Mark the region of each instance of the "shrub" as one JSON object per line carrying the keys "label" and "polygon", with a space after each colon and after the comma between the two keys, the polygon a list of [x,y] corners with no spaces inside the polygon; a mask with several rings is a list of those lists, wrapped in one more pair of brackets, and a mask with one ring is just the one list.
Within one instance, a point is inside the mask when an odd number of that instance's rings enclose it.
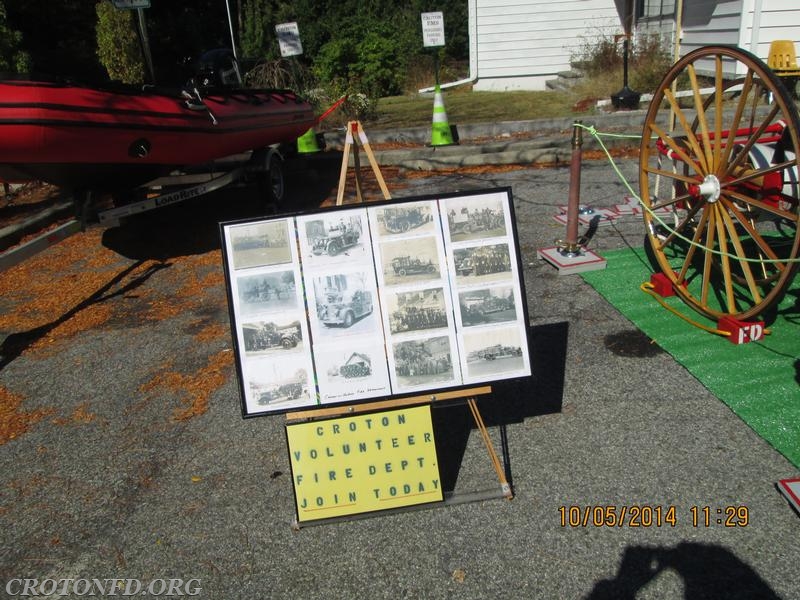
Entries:
{"label": "shrub", "polygon": [[629,65],[634,76],[630,79],[639,89],[651,92],[656,89],[673,63],[673,57],[671,51],[663,37],[655,34],[637,36],[632,47]]}
{"label": "shrub", "polygon": [[[634,37],[629,45],[628,54],[628,78],[630,87],[642,93],[653,92],[660,83],[672,63],[671,51],[665,41],[658,34],[643,34]],[[615,82],[610,84],[618,89],[623,78],[624,48],[621,36],[600,35],[591,39],[584,39],[579,51],[571,57],[573,65],[583,70],[591,80]],[[598,95],[606,95],[604,90],[598,90]]]}
{"label": "shrub", "polygon": [[0,2],[0,71],[23,73],[30,70],[31,66],[31,59],[29,54],[22,49],[22,34],[10,28],[7,22],[6,11],[4,5]]}
{"label": "shrub", "polygon": [[96,5],[97,19],[96,33],[97,41],[97,56],[112,80],[118,80],[125,83],[142,83],[144,79],[144,66],[138,37],[133,22],[133,11],[116,9],[110,2],[101,2]]}

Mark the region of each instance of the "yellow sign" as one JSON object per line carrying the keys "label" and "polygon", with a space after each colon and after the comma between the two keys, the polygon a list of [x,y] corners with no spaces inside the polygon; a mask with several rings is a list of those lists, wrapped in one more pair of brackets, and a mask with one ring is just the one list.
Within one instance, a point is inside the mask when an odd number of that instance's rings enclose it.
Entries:
{"label": "yellow sign", "polygon": [[287,425],[287,436],[299,522],[388,509],[443,500],[429,405],[405,409]]}

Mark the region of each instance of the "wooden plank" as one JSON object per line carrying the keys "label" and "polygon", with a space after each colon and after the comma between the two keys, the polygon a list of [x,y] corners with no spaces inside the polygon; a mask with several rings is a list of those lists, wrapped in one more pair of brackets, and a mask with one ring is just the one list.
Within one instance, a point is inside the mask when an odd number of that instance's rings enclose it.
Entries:
{"label": "wooden plank", "polygon": [[365,412],[380,410],[386,410],[419,404],[464,398],[468,398],[480,395],[490,394],[492,390],[491,386],[482,386],[480,387],[456,390],[448,390],[416,396],[392,399],[355,405],[313,409],[286,413],[287,421],[291,421],[349,415]]}

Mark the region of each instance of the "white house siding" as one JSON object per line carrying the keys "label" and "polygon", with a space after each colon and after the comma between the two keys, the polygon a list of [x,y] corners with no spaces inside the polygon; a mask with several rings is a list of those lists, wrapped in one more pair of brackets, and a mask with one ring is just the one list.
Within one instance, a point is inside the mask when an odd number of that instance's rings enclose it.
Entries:
{"label": "white house siding", "polygon": [[800,6],[796,0],[700,0],[696,1],[684,1],[684,28],[680,54],[685,54],[699,47],[715,44],[728,44],[748,50],[766,62],[768,58],[771,41],[782,39],[791,40],[796,43],[800,37]]}
{"label": "white house siding", "polygon": [[796,53],[800,42],[800,2],[796,0],[745,0],[745,8],[740,46],[749,50],[766,62],[768,59],[771,42],[777,40],[790,40],[795,43]]}
{"label": "white house siding", "polygon": [[[684,55],[704,46],[715,45],[739,46],[742,23],[743,0],[692,0],[683,2],[683,28],[679,54]],[[714,75],[714,65],[712,60],[704,62],[700,60],[696,65],[699,72]],[[733,63],[726,60],[723,64],[723,71],[728,75],[733,75]]]}
{"label": "white house siding", "polygon": [[587,40],[603,36],[610,37],[623,31],[613,0],[545,0],[469,0],[473,4],[475,18],[471,33],[475,38],[475,67],[477,78],[474,89],[479,91],[530,90],[543,90],[547,80],[570,68],[570,59]]}
{"label": "white house siding", "polygon": [[683,33],[681,45],[682,55],[703,46],[724,44],[738,46],[740,41],[740,31],[742,20],[743,0],[692,0],[683,2]]}

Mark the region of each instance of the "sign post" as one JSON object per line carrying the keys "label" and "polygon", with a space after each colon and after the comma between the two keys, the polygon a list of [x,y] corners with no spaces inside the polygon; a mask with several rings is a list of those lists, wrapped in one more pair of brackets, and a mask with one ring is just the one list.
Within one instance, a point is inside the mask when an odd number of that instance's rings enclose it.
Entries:
{"label": "sign post", "polygon": [[296,22],[290,22],[276,25],[275,28],[282,57],[290,57],[304,54],[300,38],[298,26]]}
{"label": "sign post", "polygon": [[126,10],[136,10],[138,19],[138,30],[143,54],[151,83],[155,84],[155,73],[150,50],[149,43],[143,9],[150,8],[150,0],[113,0],[113,4],[117,9]]}
{"label": "sign post", "polygon": [[[287,58],[292,72],[292,87],[295,89],[302,88],[301,81],[301,71],[294,57],[304,54],[300,37],[299,28],[297,22],[289,22],[276,25],[275,29],[278,41],[280,53],[283,58]],[[318,152],[319,148],[314,127],[310,127],[308,131],[297,139],[296,143],[298,152],[304,154]]]}
{"label": "sign post", "polygon": [[[436,48],[445,46],[444,21],[442,12],[427,12],[421,14],[423,38],[423,43],[424,47],[432,47]],[[435,67],[435,80],[437,87],[439,84],[439,55],[437,50],[434,54]]]}
{"label": "sign post", "polygon": [[137,9],[150,8],[150,0],[113,0],[114,6],[119,9]]}

